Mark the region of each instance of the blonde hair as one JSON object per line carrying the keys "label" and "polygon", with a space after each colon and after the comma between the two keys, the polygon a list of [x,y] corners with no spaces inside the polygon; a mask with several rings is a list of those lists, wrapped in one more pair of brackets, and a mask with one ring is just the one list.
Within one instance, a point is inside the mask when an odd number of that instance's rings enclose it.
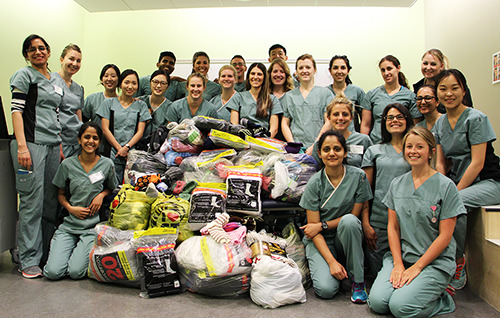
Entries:
{"label": "blonde hair", "polygon": [[434,49],[430,49],[423,54],[422,59],[428,54],[432,55],[434,57],[442,63],[444,67],[444,69],[448,69],[449,67],[449,61],[447,57],[442,53],[442,51],[436,48],[432,48]]}
{"label": "blonde hair", "polygon": [[348,99],[347,99],[345,95],[341,92],[342,93],[337,94],[335,98],[329,103],[326,109],[326,112],[329,117],[335,105],[340,104],[345,105],[348,109],[351,115],[352,118],[353,116],[353,102]]}
{"label": "blonde hair", "polygon": [[285,81],[284,86],[285,92],[289,91],[295,88],[294,87],[294,86],[290,70],[286,62],[279,58],[277,58],[272,61],[268,69],[269,87],[271,94],[274,90],[274,84],[271,79],[272,77],[273,66],[278,65],[282,67],[285,73]]}
{"label": "blonde hair", "polygon": [[[435,138],[432,132],[430,132],[427,128],[420,126],[414,126],[410,128],[410,129],[406,134],[403,139],[403,145],[405,145],[406,145],[407,138],[411,135],[415,135],[420,137],[426,142],[429,147],[430,156],[429,160],[429,164],[431,168],[435,169],[436,159],[436,151],[432,152],[432,149],[437,149],[437,146]],[[402,148],[404,149],[406,147],[405,146]],[[405,155],[405,159],[406,161],[406,157]]]}
{"label": "blonde hair", "polygon": [[219,78],[220,78],[223,71],[229,69],[233,72],[235,79],[237,76],[237,70],[231,65],[223,65],[219,70]]}
{"label": "blonde hair", "polygon": [[298,63],[300,60],[304,60],[309,59],[312,61],[314,69],[316,70],[316,63],[312,55],[310,54],[303,54],[297,58],[296,63],[296,69],[298,69]]}

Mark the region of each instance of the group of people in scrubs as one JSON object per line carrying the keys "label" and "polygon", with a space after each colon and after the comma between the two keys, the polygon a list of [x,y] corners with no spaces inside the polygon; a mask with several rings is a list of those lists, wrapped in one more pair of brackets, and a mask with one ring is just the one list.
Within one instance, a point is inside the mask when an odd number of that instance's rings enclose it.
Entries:
{"label": "group of people in scrubs", "polygon": [[[88,230],[96,224],[102,197],[123,181],[124,166],[130,148],[147,149],[147,142],[159,127],[199,115],[222,119],[235,124],[250,122],[268,131],[268,136],[303,145],[302,151],[316,159],[321,169],[309,182],[300,203],[307,212],[307,224],[302,227],[315,293],[324,299],[336,295],[342,279],[352,278],[352,302],[368,303],[374,311],[402,316],[413,314],[428,316],[453,310],[455,304],[447,297],[465,284],[465,231],[467,210],[489,204],[497,204],[500,193],[500,167],[491,143],[497,138],[487,117],[473,107],[465,78],[459,70],[446,69],[447,61],[439,49],[428,50],[422,57],[422,79],[410,90],[398,59],[391,55],[384,56],[378,64],[384,83],[366,93],[349,79],[351,64],[347,56],[335,55],[328,65],[334,82],[326,87],[315,86],[316,61],[309,53],[297,57],[294,75],[287,64],[286,48],[274,44],[269,50],[269,69],[263,63],[253,63],[247,68],[244,58],[238,54],[220,69],[216,81],[208,80],[210,58],[202,51],[194,53],[192,73],[185,79],[173,75],[176,59],[171,51],[162,51],[152,75],[141,77],[132,69],[121,71],[115,64],[105,64],[99,77],[105,91],[84,97],[83,88],[71,79],[81,68],[82,52],[76,44],[67,45],[60,56],[61,70],[49,73],[50,46],[41,36],[31,35],[23,42],[22,53],[29,65],[16,72],[11,79],[13,128],[16,138],[11,145],[19,196],[19,269],[25,278],[46,276],[54,280],[68,275],[74,278],[84,277],[85,258],[92,236]],[[67,213],[55,235],[56,227],[60,222],[56,198]],[[376,279],[369,296],[366,291],[365,276]],[[430,278],[437,280],[438,284],[429,283]],[[428,293],[423,285],[431,285]]]}

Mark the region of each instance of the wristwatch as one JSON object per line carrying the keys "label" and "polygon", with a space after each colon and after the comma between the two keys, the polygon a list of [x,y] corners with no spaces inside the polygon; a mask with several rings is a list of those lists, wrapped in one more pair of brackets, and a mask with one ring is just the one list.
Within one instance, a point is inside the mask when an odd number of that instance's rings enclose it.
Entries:
{"label": "wristwatch", "polygon": [[124,146],[127,147],[129,149],[130,149],[130,145],[128,143]]}
{"label": "wristwatch", "polygon": [[327,229],[328,231],[328,225],[326,221],[322,221],[321,224],[322,230],[326,231]]}

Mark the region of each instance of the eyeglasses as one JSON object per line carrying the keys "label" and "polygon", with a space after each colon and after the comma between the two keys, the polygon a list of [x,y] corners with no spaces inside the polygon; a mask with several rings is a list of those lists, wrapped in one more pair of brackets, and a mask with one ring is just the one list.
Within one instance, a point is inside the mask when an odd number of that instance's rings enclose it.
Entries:
{"label": "eyeglasses", "polygon": [[397,116],[389,115],[387,116],[383,116],[384,120],[389,121],[394,121],[392,120],[397,119],[399,121],[401,121],[405,119],[405,116],[401,115],[395,115]]}
{"label": "eyeglasses", "polygon": [[239,63],[232,63],[231,65],[234,67],[240,66],[240,67],[245,65],[245,64],[241,62]]}
{"label": "eyeglasses", "polygon": [[164,81],[152,80],[151,79],[151,84],[152,82],[154,86],[155,84],[155,86],[159,84],[162,86],[164,86],[168,85],[168,83]]}
{"label": "eyeglasses", "polygon": [[424,96],[420,96],[416,97],[416,101],[418,102],[422,102],[420,101],[424,100],[427,102],[430,102],[431,100],[436,98],[436,97],[428,95]]}
{"label": "eyeglasses", "polygon": [[29,53],[33,53],[37,51],[37,50],[41,52],[42,52],[46,51],[46,47],[44,46],[41,46],[37,47],[31,47],[26,51]]}

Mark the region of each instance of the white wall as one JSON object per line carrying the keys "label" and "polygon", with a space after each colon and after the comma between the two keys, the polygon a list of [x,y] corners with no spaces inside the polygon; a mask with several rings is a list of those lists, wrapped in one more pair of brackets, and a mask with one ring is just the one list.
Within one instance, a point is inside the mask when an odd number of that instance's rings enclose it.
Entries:
{"label": "white wall", "polygon": [[[267,59],[267,51],[272,44],[280,43],[287,47],[289,59],[294,59],[304,53],[309,53],[319,60],[329,60],[334,54],[347,54],[353,67],[351,77],[355,84],[367,90],[382,84],[377,65],[380,58],[388,54],[399,57],[404,71],[412,84],[421,77],[419,67],[420,56],[425,48],[425,36],[424,1],[420,0],[411,8],[287,7],[187,9],[122,12],[89,13],[71,0],[22,0],[12,1],[0,0],[0,33],[5,44],[0,61],[1,77],[0,93],[4,101],[4,107],[9,114],[10,93],[7,81],[16,70],[26,65],[20,52],[22,42],[29,33],[37,33],[44,37],[52,47],[51,67],[54,72],[59,69],[58,57],[63,47],[70,42],[80,45],[83,51],[83,65],[75,80],[85,87],[86,95],[100,90],[98,76],[102,66],[108,63],[116,63],[121,69],[130,68],[136,69],[141,76],[151,73],[155,68],[159,52],[167,49],[176,53],[178,60],[190,60],[194,51],[205,50],[213,60],[228,60],[235,54],[241,54],[249,61]],[[180,66],[175,75],[186,77],[189,66]],[[329,81],[324,65],[319,71],[322,78],[319,82]],[[214,66],[211,74],[216,74],[218,66]]]}

